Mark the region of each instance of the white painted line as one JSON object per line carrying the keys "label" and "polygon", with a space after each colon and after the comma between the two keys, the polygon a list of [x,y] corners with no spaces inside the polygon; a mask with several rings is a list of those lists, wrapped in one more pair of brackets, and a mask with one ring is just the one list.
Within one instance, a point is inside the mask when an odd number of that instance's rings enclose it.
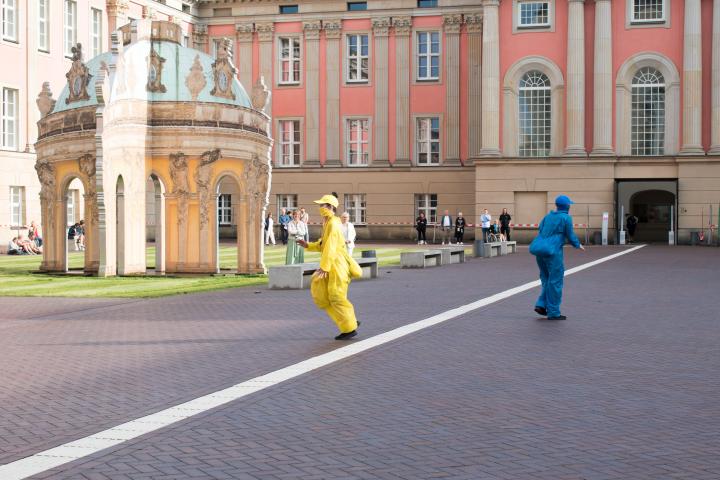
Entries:
{"label": "white painted line", "polygon": [[[532,281],[471,303],[395,329],[300,362],[224,389],[122,424],[83,438],[55,447],[22,459],[0,466],[0,480],[21,480],[110,448],[202,413],[299,376],[424,329],[447,321],[539,286],[540,281]],[[645,245],[640,245],[567,270],[564,275],[570,275],[635,251]]]}

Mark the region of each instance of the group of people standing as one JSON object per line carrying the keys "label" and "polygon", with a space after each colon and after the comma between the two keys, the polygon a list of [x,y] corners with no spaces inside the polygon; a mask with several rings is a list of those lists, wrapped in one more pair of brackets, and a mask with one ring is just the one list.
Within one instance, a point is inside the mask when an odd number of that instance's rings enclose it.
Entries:
{"label": "group of people standing", "polygon": [[[459,212],[455,219],[449,214],[449,210],[445,210],[443,214],[434,226],[439,229],[442,245],[454,243],[458,245],[464,245],[464,238],[465,230],[468,224],[461,211]],[[484,209],[480,217],[480,224],[482,231],[483,241],[488,242],[488,234],[492,233],[501,236],[502,240],[510,240],[510,227],[512,218],[505,207],[498,219],[493,220],[487,209]],[[427,244],[427,234],[428,220],[424,212],[420,212],[416,219],[415,226],[417,233],[417,239],[418,245],[423,245]]]}

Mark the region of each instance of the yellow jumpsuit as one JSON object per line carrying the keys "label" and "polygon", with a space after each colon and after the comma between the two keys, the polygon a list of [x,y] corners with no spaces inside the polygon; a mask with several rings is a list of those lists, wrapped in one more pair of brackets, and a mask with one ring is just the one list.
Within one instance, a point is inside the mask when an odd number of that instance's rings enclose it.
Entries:
{"label": "yellow jumpsuit", "polygon": [[[341,220],[333,215],[324,225],[322,238],[318,241],[309,243],[307,250],[321,252],[320,269],[328,273],[328,277],[321,279],[314,276],[311,285],[311,294],[316,305],[321,309],[325,310],[328,315],[336,324],[341,333],[351,332],[357,329],[357,322],[353,306],[347,298],[348,289],[351,279],[351,264],[358,265],[349,257],[341,229]],[[357,272],[352,272],[352,276],[356,276]]]}

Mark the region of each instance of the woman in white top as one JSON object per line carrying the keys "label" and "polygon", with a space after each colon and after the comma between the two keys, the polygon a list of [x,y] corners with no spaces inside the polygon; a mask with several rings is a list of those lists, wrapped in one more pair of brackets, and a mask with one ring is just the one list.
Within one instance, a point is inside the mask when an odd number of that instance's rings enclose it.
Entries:
{"label": "woman in white top", "polygon": [[272,213],[268,213],[267,217],[265,221],[265,245],[269,245],[271,241],[273,246],[276,244],[274,234],[274,222],[273,218]]}
{"label": "woman in white top", "polygon": [[304,239],[307,232],[307,226],[300,219],[300,214],[298,210],[292,211],[292,219],[288,224],[288,241],[286,253],[286,265],[304,263],[304,248],[297,244],[297,241]]}
{"label": "woman in white top", "polygon": [[305,241],[309,242],[309,215],[304,208],[305,207],[301,207],[299,210],[299,220],[304,223],[306,227],[305,240]]}
{"label": "woman in white top", "polygon": [[350,217],[348,212],[344,212],[341,216],[341,230],[344,236],[347,249],[350,256],[352,256],[355,246],[356,232],[353,224],[349,220]]}

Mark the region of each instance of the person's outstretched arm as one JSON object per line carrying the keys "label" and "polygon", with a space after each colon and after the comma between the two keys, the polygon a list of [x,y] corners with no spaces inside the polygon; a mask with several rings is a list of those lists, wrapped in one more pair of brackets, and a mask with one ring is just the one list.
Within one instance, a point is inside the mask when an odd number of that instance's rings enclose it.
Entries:
{"label": "person's outstretched arm", "polygon": [[584,249],[574,231],[572,217],[568,215],[565,220],[565,236],[567,240],[574,248],[579,249]]}

